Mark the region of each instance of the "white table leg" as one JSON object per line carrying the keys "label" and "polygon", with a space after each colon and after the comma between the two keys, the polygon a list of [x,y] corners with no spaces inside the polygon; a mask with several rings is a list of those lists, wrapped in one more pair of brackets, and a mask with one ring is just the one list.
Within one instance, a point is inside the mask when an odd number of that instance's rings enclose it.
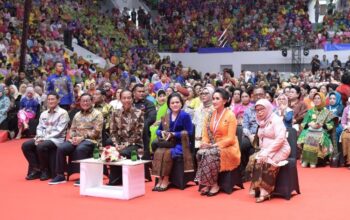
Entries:
{"label": "white table leg", "polygon": [[103,164],[84,163],[80,163],[80,194],[83,195],[88,195],[87,190],[89,188],[102,186],[103,182]]}
{"label": "white table leg", "polygon": [[127,165],[122,166],[123,172],[123,195],[124,199],[129,199],[141,196],[145,194],[145,187],[144,168],[144,164],[139,164],[141,165],[131,166],[125,166]]}

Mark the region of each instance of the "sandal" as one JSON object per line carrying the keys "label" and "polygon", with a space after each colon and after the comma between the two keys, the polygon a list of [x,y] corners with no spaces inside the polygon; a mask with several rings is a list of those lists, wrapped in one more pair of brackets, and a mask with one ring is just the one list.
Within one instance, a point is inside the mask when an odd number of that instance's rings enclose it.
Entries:
{"label": "sandal", "polygon": [[207,195],[209,197],[215,196],[216,195],[220,192],[220,188],[218,187],[217,191],[215,192],[210,191],[214,188],[211,188]]}
{"label": "sandal", "polygon": [[260,196],[260,190],[250,190],[249,193],[249,195],[256,198]]}
{"label": "sandal", "polygon": [[221,191],[219,190],[215,192],[214,193],[209,191],[207,195],[209,197],[211,197],[216,195]]}
{"label": "sandal", "polygon": [[266,200],[270,200],[271,199],[271,195],[269,194],[267,195],[258,197],[257,199],[256,197],[256,203],[261,203]]}
{"label": "sandal", "polygon": [[154,191],[159,191],[160,187],[158,186],[153,186],[155,187],[151,190]]}
{"label": "sandal", "polygon": [[200,193],[201,196],[204,196],[208,194],[210,190],[209,187],[203,187],[207,189],[203,190],[201,190]]}
{"label": "sandal", "polygon": [[158,188],[158,192],[163,192],[168,190],[169,188],[169,184],[165,187],[160,187]]}

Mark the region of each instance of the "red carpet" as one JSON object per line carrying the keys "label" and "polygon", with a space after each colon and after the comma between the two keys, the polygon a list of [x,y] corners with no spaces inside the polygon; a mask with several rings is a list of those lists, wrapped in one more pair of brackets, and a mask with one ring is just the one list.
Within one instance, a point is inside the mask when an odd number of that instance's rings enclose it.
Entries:
{"label": "red carpet", "polygon": [[294,196],[290,201],[280,198],[276,198],[257,205],[253,199],[248,194],[249,183],[244,185],[246,189],[236,191],[229,195],[222,193],[215,197],[208,198],[200,196],[195,185],[182,191],[177,189],[171,189],[166,192],[152,192],[153,183],[146,183],[146,195],[129,201],[124,201],[90,197],[83,197],[79,195],[79,188],[73,186],[73,181],[61,185],[51,186],[38,180],[28,181],[24,180],[27,164],[21,150],[21,141],[11,141],[4,143],[0,143],[0,169],[1,179],[0,186],[1,192],[0,219],[6,220],[11,219],[68,219],[126,219],[138,219],[166,220],[177,219],[221,219],[276,219],[280,220],[289,219],[325,219],[329,220],[342,219],[347,219],[346,208],[349,208],[350,186],[350,171],[345,168],[334,169],[329,167],[313,169],[299,168],[299,180],[302,194]]}

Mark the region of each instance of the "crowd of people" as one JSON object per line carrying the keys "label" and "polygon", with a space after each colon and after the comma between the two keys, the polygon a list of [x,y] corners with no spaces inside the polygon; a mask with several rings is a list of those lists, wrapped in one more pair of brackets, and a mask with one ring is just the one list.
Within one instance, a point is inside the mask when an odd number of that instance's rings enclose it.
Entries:
{"label": "crowd of people", "polygon": [[[161,59],[155,49],[138,47],[144,45],[142,31],[148,27],[150,36],[160,34],[163,40],[153,39],[170,45],[169,49],[187,50],[189,46],[207,46],[227,28],[232,28],[232,44],[237,50],[258,49],[262,47],[277,50],[282,39],[304,37],[310,29],[304,1],[299,1],[295,4],[283,1],[275,4],[271,1],[245,1],[245,7],[238,7],[241,1],[162,1],[159,5],[159,11],[162,16],[149,27],[145,13],[139,23],[142,27],[138,31],[135,27],[135,13],[129,18],[126,13],[115,10],[111,12],[113,16],[101,15],[98,4],[94,1],[76,1],[69,7],[62,1],[36,1],[30,18],[31,32],[27,45],[29,51],[25,72],[18,72],[20,21],[23,17],[23,6],[17,1],[2,1],[0,24],[0,130],[9,131],[10,137],[20,139],[31,134],[27,131],[34,127],[35,137],[23,143],[22,149],[29,166],[27,180],[48,180],[53,185],[66,182],[66,156],[81,159],[91,157],[95,148],[101,149],[114,145],[123,157],[130,158],[133,151],[144,150],[143,159],[152,160],[152,165],[145,165],[145,179],[151,181],[152,175],[158,179],[153,191],[162,192],[168,190],[174,159],[183,158],[185,172],[196,172],[195,180],[201,185],[200,195],[214,196],[219,193],[218,177],[220,172],[238,170],[245,181],[252,180],[250,194],[256,197],[256,202],[262,202],[271,197],[280,167],[285,165],[292,149],[286,137],[291,129],[295,130],[302,166],[313,168],[326,165],[337,153],[340,164],[350,167],[350,115],[349,108],[350,84],[349,61],[343,66],[336,55],[331,63],[326,56],[313,58],[311,71],[305,70],[299,75],[293,75],[286,81],[282,80],[277,70],[252,72],[244,70],[236,78],[232,70],[226,68],[223,72],[202,74],[173,61],[168,57]],[[106,69],[100,69],[74,54],[68,55],[65,49],[51,40],[62,40],[63,32],[68,26],[78,43],[111,61]],[[108,173],[110,186],[122,184],[121,167],[111,166]],[[132,44],[109,37],[118,35],[135,40]],[[78,164],[71,164],[75,170],[79,170]]]}
{"label": "crowd of people", "polygon": [[226,0],[218,1],[199,1],[195,0],[179,1],[173,1],[163,0],[161,1],[148,1],[149,5],[157,10],[160,16],[154,19],[150,30],[149,41],[157,45],[160,51],[184,52],[195,51],[199,48],[204,47],[215,47],[222,46],[231,47],[236,51],[277,50],[298,42],[304,44],[310,48],[323,48],[326,43],[338,44],[341,43],[349,43],[349,9],[348,4],[342,3],[338,10],[335,10],[335,5],[331,3],[322,22],[319,23],[320,5],[315,6],[316,27],[312,27],[309,17],[308,1],[253,1]]}
{"label": "crowd of people", "polygon": [[335,11],[334,13],[328,14],[323,17],[323,22],[317,25],[315,32],[318,36],[315,36],[315,46],[318,48],[323,48],[326,43],[338,44],[345,43],[350,43],[350,34],[349,30],[350,26],[350,11],[348,6],[347,9]]}
{"label": "crowd of people", "polygon": [[[292,75],[288,81],[281,81],[278,71],[252,73],[244,70],[239,77],[235,78],[232,71],[227,69],[222,73],[199,76],[191,73],[180,64],[172,66],[165,58],[158,67],[158,71],[145,76],[146,81],[137,78],[122,66],[117,67],[120,74],[117,88],[112,87],[113,77],[105,74],[102,81],[92,73],[80,82],[73,82],[62,62],[56,62],[54,67],[43,88],[24,76],[13,78],[0,86],[0,93],[1,129],[17,133],[18,140],[28,128],[31,120],[38,119],[35,138],[25,142],[21,148],[29,164],[28,180],[39,179],[43,181],[50,179],[49,184],[65,183],[66,156],[81,159],[90,157],[96,147],[116,146],[122,156],[130,159],[132,151],[142,148],[144,152],[143,158],[152,160],[152,166],[146,166],[145,177],[151,182],[151,174],[159,179],[153,190],[162,192],[167,190],[170,183],[169,178],[174,160],[179,157],[184,158],[184,172],[196,171],[196,179],[202,187],[200,191],[201,195],[214,196],[219,192],[218,173],[238,169],[244,180],[252,180],[250,194],[257,196],[256,201],[261,202],[269,198],[274,189],[276,177],[280,166],[285,165],[285,161],[289,156],[291,148],[287,139],[288,129],[295,129],[298,135],[297,139],[302,166],[313,168],[326,165],[335,153],[340,153],[339,161],[345,166],[349,166],[349,129],[350,125],[348,101],[350,94],[350,74],[339,69],[341,81],[334,80],[334,76],[338,70],[329,69],[331,78],[310,82],[309,75],[316,78],[322,75],[323,68],[305,73],[304,78]],[[108,184],[113,185],[123,184],[120,167],[110,167]],[[52,162],[51,152],[55,153],[54,171],[50,171],[49,166]],[[239,129],[243,135],[237,135]],[[197,155],[194,161],[193,151]]]}
{"label": "crowd of people", "polygon": [[158,2],[158,11],[160,16],[153,20],[150,31],[149,41],[158,43],[160,51],[186,52],[195,50],[202,47],[217,47],[224,44],[219,41],[226,41],[226,47],[231,47],[237,51],[255,51],[265,48],[265,50],[275,50],[287,45],[291,42],[304,41],[309,43],[312,39],[312,26],[308,19],[307,6],[307,1],[271,1],[267,0],[261,1],[234,1],[230,0],[212,1],[200,1],[196,0],[176,1],[163,0]]}
{"label": "crowd of people", "polygon": [[[146,48],[147,42],[143,37],[142,31],[138,30],[132,20],[124,16],[123,12],[117,8],[111,9],[104,9],[100,3],[92,0],[76,1],[70,1],[66,0],[54,1],[33,1],[29,21],[29,30],[27,44],[26,69],[44,73],[51,69],[56,61],[65,61],[72,75],[81,67],[77,65],[86,63],[83,59],[75,54],[71,59],[64,48],[59,42],[64,40],[65,31],[72,35],[72,41],[101,57],[107,60],[107,64],[104,68],[109,68],[121,62],[127,62],[129,50],[133,48]],[[4,75],[19,69],[20,41],[22,34],[22,23],[24,16],[24,6],[21,1],[13,0],[11,1],[0,1],[2,6],[0,9],[0,45],[1,71]]]}

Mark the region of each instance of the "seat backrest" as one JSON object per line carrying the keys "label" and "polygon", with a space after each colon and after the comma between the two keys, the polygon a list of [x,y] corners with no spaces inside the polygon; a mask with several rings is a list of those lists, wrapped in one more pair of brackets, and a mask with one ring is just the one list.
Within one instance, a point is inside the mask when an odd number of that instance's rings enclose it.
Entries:
{"label": "seat backrest", "polygon": [[288,138],[287,139],[289,144],[291,148],[291,152],[289,158],[293,158],[296,159],[297,155],[297,131],[293,128],[287,128],[288,136]]}
{"label": "seat backrest", "polygon": [[190,149],[192,154],[195,154],[195,129],[196,131],[195,127],[196,128],[194,124],[192,124],[193,126],[193,131],[191,136],[189,136],[190,145]]}
{"label": "seat backrest", "polygon": [[41,113],[42,113],[41,109],[41,105],[38,105],[38,107],[36,111],[35,119],[38,119],[39,121],[40,117]]}
{"label": "seat backrest", "polygon": [[334,125],[333,127],[329,132],[330,137],[333,145],[334,151],[334,153],[338,153],[340,151],[338,142],[337,137],[337,133],[336,131],[337,127],[339,124],[340,123],[338,117],[334,117],[333,119]]}
{"label": "seat backrest", "polygon": [[241,147],[243,134],[243,129],[241,125],[238,125],[236,131],[236,136],[237,136],[240,147]]}

